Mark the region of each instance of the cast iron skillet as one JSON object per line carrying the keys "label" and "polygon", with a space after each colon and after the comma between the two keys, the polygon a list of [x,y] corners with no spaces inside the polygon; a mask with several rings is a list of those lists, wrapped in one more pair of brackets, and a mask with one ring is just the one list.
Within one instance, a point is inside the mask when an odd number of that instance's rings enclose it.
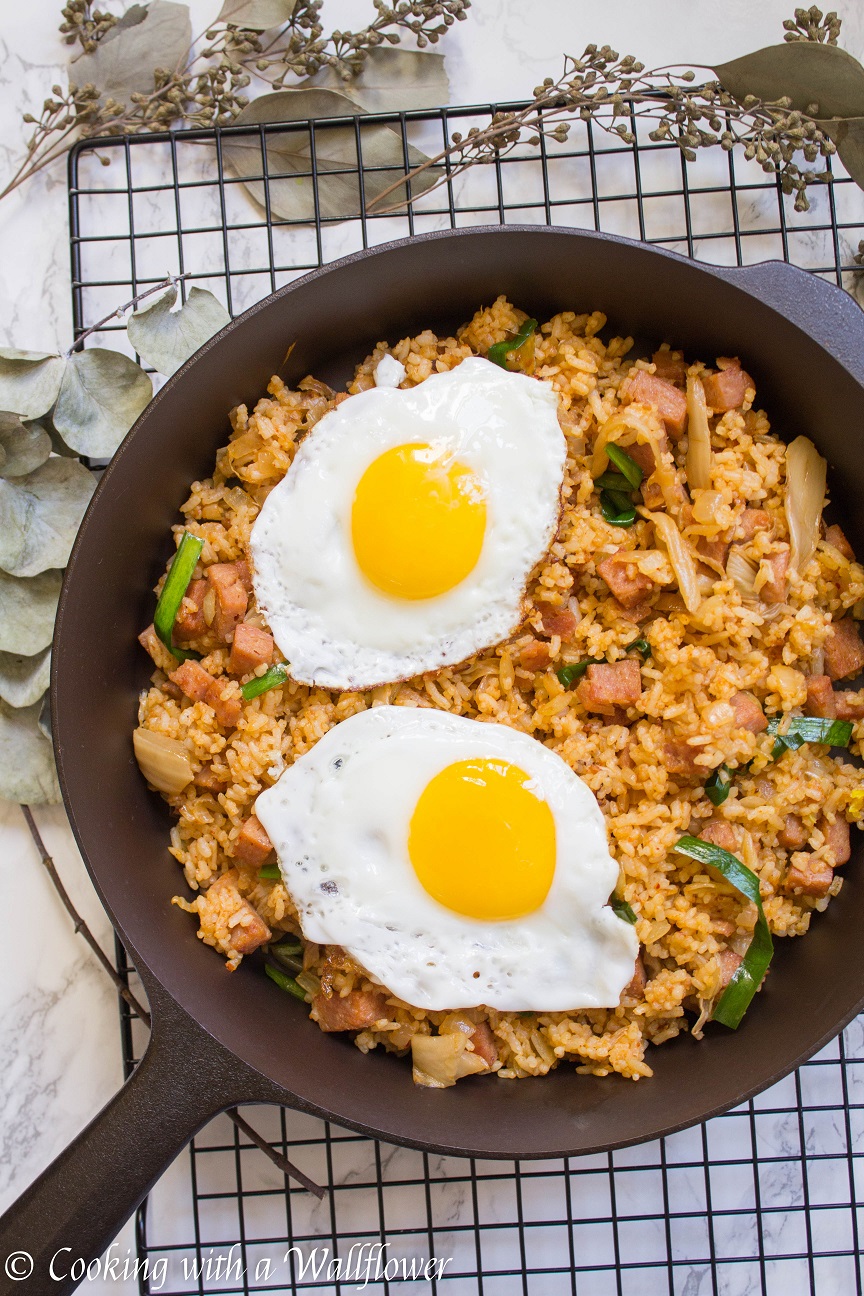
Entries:
{"label": "cast iron skillet", "polygon": [[227,410],[240,401],[252,406],[276,370],[293,383],[309,372],[340,383],[380,337],[394,341],[425,326],[451,328],[502,292],[541,320],[562,309],[605,311],[615,331],[683,346],[692,358],[740,354],[780,435],[809,434],[829,460],[835,509],[858,552],[864,552],[864,526],[856,504],[864,495],[861,419],[864,414],[864,315],[844,292],[781,263],[718,270],[620,238],[544,227],[490,227],[431,234],[352,256],[304,277],[261,303],[221,332],[161,390],[126,439],[100,484],[79,535],[64,582],[54,643],[53,688],[55,744],[65,804],[93,881],[146,986],[153,1015],[153,1036],[137,1071],[105,1109],[12,1208],[3,1221],[3,1241],[35,1256],[34,1289],[69,1290],[45,1277],[48,1259],[63,1244],[86,1259],[101,1252],[185,1141],[213,1115],[236,1103],[283,1103],[387,1140],[451,1154],[507,1158],[552,1157],[607,1149],[666,1134],[728,1108],[772,1083],[807,1058],[854,1016],[864,996],[864,881],[856,876],[862,852],[845,869],[851,881],[803,941],[780,942],[774,970],[736,1033],[712,1026],[700,1044],[685,1036],[650,1053],[655,1078],[637,1083],[575,1075],[569,1066],[532,1083],[468,1080],[445,1092],[414,1088],[406,1062],[378,1053],[364,1057],[346,1038],[327,1036],[248,959],[234,975],[195,936],[195,923],[168,902],[184,883],[167,849],[170,818],[162,799],[147,791],[131,753],[137,696],[151,669],[135,638],[153,616],[153,586],[171,550],[169,529],[193,479],[205,476],[228,433]]}

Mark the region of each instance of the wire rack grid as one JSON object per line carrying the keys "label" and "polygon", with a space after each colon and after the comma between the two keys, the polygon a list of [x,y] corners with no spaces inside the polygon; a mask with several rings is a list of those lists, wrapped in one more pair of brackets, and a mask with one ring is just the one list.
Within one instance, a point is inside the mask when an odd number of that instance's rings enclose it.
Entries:
{"label": "wire rack grid", "polygon": [[[136,1234],[140,1292],[349,1292],[432,1291],[454,1296],[734,1296],[862,1293],[861,1238],[864,1202],[864,1018],[860,1018],[814,1059],[763,1095],[703,1125],[661,1140],[604,1155],[543,1162],[501,1163],[432,1156],[370,1140],[290,1110],[257,1107],[245,1113],[270,1142],[330,1191],[322,1202],[287,1181],[224,1115],[212,1122],[174,1163],[137,1215]],[[564,225],[629,235],[718,264],[745,264],[770,258],[787,259],[858,293],[857,243],[864,234],[864,195],[844,176],[813,192],[810,212],[796,213],[773,178],[733,156],[709,149],[687,164],[675,147],[650,141],[637,121],[633,146],[581,122],[566,142],[545,140],[453,177],[393,215],[366,212],[367,190],[404,174],[418,148],[431,156],[474,124],[482,128],[501,104],[271,127],[183,132],[80,145],[70,159],[70,211],[75,337],[122,302],[172,274],[214,290],[234,315],[290,280],[349,251],[432,229],[512,222]],[[145,1032],[121,1001],[122,1041],[127,1074],[142,1053]],[[119,321],[104,327],[113,347],[129,347]],[[327,188],[335,175],[346,187],[334,212]],[[229,166],[237,135],[246,143],[245,164]],[[135,978],[118,944],[118,968]],[[381,162],[380,130],[390,131]],[[431,1272],[415,1266],[435,1258]]]}

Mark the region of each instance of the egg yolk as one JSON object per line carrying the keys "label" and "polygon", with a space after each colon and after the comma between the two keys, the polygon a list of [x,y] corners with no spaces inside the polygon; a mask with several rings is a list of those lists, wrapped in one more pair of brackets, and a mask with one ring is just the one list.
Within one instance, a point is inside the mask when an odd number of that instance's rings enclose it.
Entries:
{"label": "egg yolk", "polygon": [[428,894],[453,911],[469,917],[486,920],[506,920],[523,916],[542,906],[553,881],[556,856],[555,822],[549,805],[534,793],[528,775],[516,766],[500,760],[474,759],[452,763],[431,780],[417,802],[409,827],[409,856],[417,877]]}
{"label": "egg yolk", "polygon": [[455,587],[473,570],[481,554],[486,524],[486,505],[481,481],[471,469],[455,460],[449,452],[423,443],[397,445],[379,456],[366,470],[357,486],[352,509],[352,542],[359,567],[372,584],[389,595],[411,600],[430,599]]}

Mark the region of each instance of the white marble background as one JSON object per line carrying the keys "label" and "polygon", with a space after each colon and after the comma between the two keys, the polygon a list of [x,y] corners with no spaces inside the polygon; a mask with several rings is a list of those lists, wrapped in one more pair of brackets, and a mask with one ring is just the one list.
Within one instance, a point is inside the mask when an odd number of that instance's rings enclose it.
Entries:
{"label": "white marble background", "polygon": [[[49,883],[16,806],[0,802],[0,879],[5,897],[27,913],[39,913],[38,928],[28,922],[4,923],[5,963],[0,989],[0,1208],[5,1207],[91,1118],[121,1083],[117,1004],[113,989],[70,924]],[[703,59],[715,63],[780,39],[780,23],[793,6],[786,0],[623,0],[601,8],[581,0],[474,0],[469,20],[456,26],[439,48],[446,55],[453,104],[524,98],[544,75],[557,73],[563,51],[577,53],[591,40],[634,53],[649,65]],[[0,203],[0,343],[33,349],[66,348],[71,340],[68,235],[64,165],[58,165]],[[37,112],[53,81],[64,81],[65,48],[56,33],[60,0],[1,1],[0,8],[0,180],[12,172],[28,130],[19,120],[24,110]],[[37,811],[38,822],[71,895],[109,952],[112,948],[111,933],[59,807]],[[167,1176],[158,1197],[158,1217],[176,1238],[189,1237],[188,1189],[176,1169]],[[837,7],[844,22],[843,44],[860,59],[864,53],[864,8],[859,0],[841,0]],[[358,11],[372,10],[363,0],[326,0],[325,21],[331,26],[358,24]],[[219,0],[192,0],[193,29],[200,32],[219,9]],[[811,1290],[805,1266],[782,1280],[789,1294]],[[817,1127],[807,1133],[807,1150],[819,1152],[832,1138]],[[135,1284],[88,1283],[89,1291],[133,1292]],[[450,1217],[456,1222],[464,1206],[465,1190],[450,1195]],[[825,1291],[845,1289],[839,1274],[826,1273]],[[691,1296],[708,1289],[695,1277],[684,1289]],[[120,1238],[120,1252],[132,1245],[129,1227]],[[442,1179],[461,1172],[441,1164]],[[359,1171],[346,1168],[346,1183]]]}

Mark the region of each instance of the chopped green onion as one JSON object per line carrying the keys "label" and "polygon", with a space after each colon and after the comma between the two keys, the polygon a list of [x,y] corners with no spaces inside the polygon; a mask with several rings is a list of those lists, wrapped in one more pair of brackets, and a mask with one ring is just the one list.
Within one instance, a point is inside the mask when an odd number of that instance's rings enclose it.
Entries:
{"label": "chopped green onion", "polygon": [[617,916],[623,920],[631,924],[635,924],[638,920],[637,915],[628,902],[613,892],[609,899],[608,903]]}
{"label": "chopped green onion", "polygon": [[506,359],[510,352],[519,349],[538,328],[537,320],[529,319],[523,323],[513,339],[499,342],[490,347],[487,353],[487,359],[500,366],[506,368]]}
{"label": "chopped green onion", "polygon": [[596,489],[606,489],[620,492],[626,494],[632,490],[631,485],[623,475],[615,472],[605,472],[593,481]]}
{"label": "chopped green onion", "polygon": [[619,492],[603,490],[600,495],[601,512],[605,521],[613,526],[628,527],[634,523],[636,515],[635,508],[627,496]]}
{"label": "chopped green onion", "polygon": [[638,638],[624,648],[625,654],[634,651],[638,651],[644,660],[651,656],[651,647],[647,640],[643,638]]}
{"label": "chopped green onion", "polygon": [[243,700],[250,700],[282,684],[287,679],[288,671],[285,665],[280,664],[270,667],[264,675],[252,679],[240,687]]}
{"label": "chopped green onion", "polygon": [[299,939],[290,936],[276,944],[270,944],[268,952],[293,973],[298,973],[302,971],[302,944]]}
{"label": "chopped green onion", "polygon": [[189,585],[203,547],[203,540],[186,531],[183,535],[170,566],[159,598],[154,616],[154,627],[160,640],[180,662],[198,655],[176,647],[172,644],[172,631],[181,604]]}
{"label": "chopped green onion", "polygon": [[773,956],[773,942],[763,909],[758,877],[732,854],[713,844],[686,834],[676,843],[675,850],[715,869],[745,898],[756,905],[758,915],[751,942],[743,959],[716,1004],[712,1015],[713,1019],[732,1029],[737,1028],[761,983]]}
{"label": "chopped green onion", "polygon": [[296,955],[301,953],[303,946],[300,938],[290,935],[286,935],[280,942],[269,946],[269,951],[277,956],[286,955]]}
{"label": "chopped green onion", "polygon": [[277,880],[281,879],[281,872],[278,864],[275,861],[261,866],[259,870],[259,877],[266,880]]}
{"label": "chopped green onion", "polygon": [[629,454],[614,443],[610,443],[605,446],[605,451],[608,459],[627,480],[631,487],[635,489],[641,485],[644,475],[642,470]]}
{"label": "chopped green onion", "polygon": [[284,991],[305,1002],[307,997],[305,992],[295,979],[269,963],[265,965],[265,973]]}
{"label": "chopped green onion", "polygon": [[792,718],[785,733],[778,732],[783,717],[769,720],[767,732],[776,738],[772,753],[772,759],[777,760],[785,750],[796,750],[806,742],[820,743],[833,747],[848,747],[852,736],[853,726],[850,721],[805,716]]}
{"label": "chopped green onion", "polygon": [[724,764],[722,764],[712,772],[705,785],[705,791],[708,798],[714,806],[720,806],[727,798],[731,789],[731,780],[729,768]]}
{"label": "chopped green onion", "polygon": [[585,674],[588,666],[592,664],[602,664],[603,659],[597,659],[589,658],[584,660],[566,665],[558,669],[556,672],[557,677],[563,686],[568,688]]}

